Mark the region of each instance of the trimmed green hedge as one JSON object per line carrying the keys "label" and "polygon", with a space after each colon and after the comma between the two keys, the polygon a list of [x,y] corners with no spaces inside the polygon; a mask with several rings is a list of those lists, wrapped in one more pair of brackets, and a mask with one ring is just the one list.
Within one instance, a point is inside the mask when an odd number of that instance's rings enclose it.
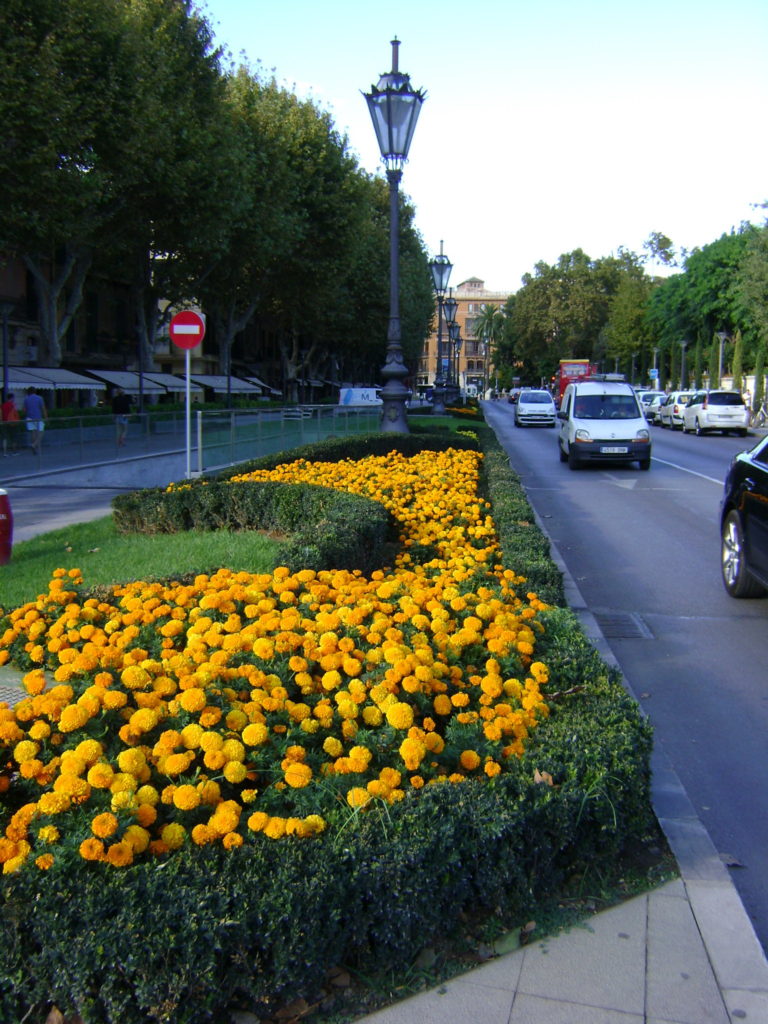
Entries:
{"label": "trimmed green hedge", "polygon": [[[266,840],[228,851],[217,847],[189,848],[160,865],[149,863],[119,871],[72,856],[72,863],[54,866],[42,881],[33,871],[3,877],[0,928],[0,1021],[41,1024],[52,1001],[65,1013],[79,1012],[87,1024],[225,1024],[235,1008],[263,1015],[302,995],[311,999],[329,969],[341,964],[368,973],[407,966],[424,947],[460,928],[466,917],[492,911],[522,922],[571,875],[617,860],[625,844],[646,834],[654,821],[649,797],[651,730],[616,673],[602,662],[567,608],[553,607],[541,616],[545,627],[535,653],[549,668],[550,718],[531,735],[523,757],[507,772],[489,781],[430,786],[385,809],[351,813],[345,829],[310,840]],[[527,501],[490,431],[480,431],[486,456],[484,478],[504,548],[504,562],[527,577],[526,587],[557,604],[559,573],[547,567],[548,544],[535,525]],[[292,499],[280,488],[247,490],[208,483],[180,491],[179,507],[163,505],[158,492],[144,492],[137,505],[120,498],[115,505],[127,518],[157,502],[156,515],[228,516],[228,502],[243,502],[242,516],[288,506],[287,518],[310,514],[363,516],[373,509],[329,503],[324,488],[296,488]],[[303,458],[336,451],[340,457],[357,457],[361,446],[369,452],[433,446],[416,434],[353,439],[301,449]],[[285,462],[285,452],[266,461]],[[461,443],[451,434],[444,446]]]}

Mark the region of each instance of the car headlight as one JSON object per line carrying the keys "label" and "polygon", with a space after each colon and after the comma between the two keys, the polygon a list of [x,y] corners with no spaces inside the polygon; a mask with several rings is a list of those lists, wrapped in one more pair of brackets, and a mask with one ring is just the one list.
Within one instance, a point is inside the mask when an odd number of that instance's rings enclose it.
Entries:
{"label": "car headlight", "polygon": [[636,440],[642,442],[648,442],[650,439],[650,434],[648,430],[644,429],[639,429],[636,434]]}
{"label": "car headlight", "polygon": [[587,442],[592,441],[589,432],[585,429],[577,429],[575,433],[575,441]]}

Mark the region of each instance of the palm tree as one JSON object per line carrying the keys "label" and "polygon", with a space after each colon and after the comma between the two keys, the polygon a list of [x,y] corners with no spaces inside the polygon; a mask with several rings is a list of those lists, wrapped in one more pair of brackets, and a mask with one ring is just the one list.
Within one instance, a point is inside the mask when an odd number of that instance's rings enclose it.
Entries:
{"label": "palm tree", "polygon": [[473,327],[474,335],[484,343],[485,386],[484,391],[486,390],[489,370],[489,353],[495,365],[497,358],[498,348],[503,336],[505,319],[503,312],[495,304],[484,304],[474,322]]}

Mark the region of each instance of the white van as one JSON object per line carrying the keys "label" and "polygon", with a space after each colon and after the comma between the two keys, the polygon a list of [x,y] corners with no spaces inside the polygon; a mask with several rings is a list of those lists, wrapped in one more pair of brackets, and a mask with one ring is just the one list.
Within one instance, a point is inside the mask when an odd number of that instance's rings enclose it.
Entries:
{"label": "white van", "polygon": [[572,470],[587,462],[637,461],[641,470],[649,470],[651,462],[651,435],[649,426],[633,389],[628,383],[596,376],[589,379],[571,383],[566,388],[558,415],[560,423],[558,443],[561,462],[567,462]]}

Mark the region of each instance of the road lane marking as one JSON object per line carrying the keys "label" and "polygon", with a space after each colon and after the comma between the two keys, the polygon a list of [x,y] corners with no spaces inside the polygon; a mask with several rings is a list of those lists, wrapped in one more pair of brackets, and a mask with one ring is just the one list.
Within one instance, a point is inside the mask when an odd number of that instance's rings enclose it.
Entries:
{"label": "road lane marking", "polygon": [[653,456],[653,461],[661,463],[706,480],[714,483],[719,486],[723,486],[723,480],[711,477],[694,471],[682,466],[657,457],[658,456]]}

